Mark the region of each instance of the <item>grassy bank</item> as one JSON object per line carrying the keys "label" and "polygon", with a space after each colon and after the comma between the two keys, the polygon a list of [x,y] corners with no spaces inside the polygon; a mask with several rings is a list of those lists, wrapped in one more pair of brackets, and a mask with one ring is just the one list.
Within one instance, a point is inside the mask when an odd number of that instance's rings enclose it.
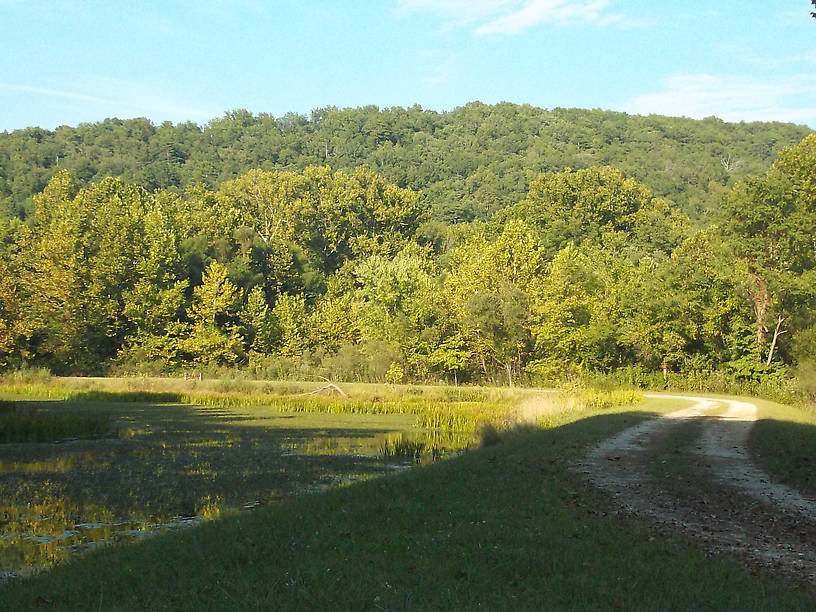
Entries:
{"label": "grassy bank", "polygon": [[750,575],[734,560],[707,557],[682,542],[658,537],[634,521],[606,514],[603,504],[566,467],[589,444],[671,406],[671,401],[650,399],[641,410],[572,408],[566,417],[550,413],[550,423],[567,422],[547,430],[527,429],[504,435],[498,444],[426,468],[298,498],[129,546],[101,550],[39,576],[4,585],[0,607],[22,611],[47,604],[60,609],[373,609],[542,609],[812,609],[814,601],[794,584]]}

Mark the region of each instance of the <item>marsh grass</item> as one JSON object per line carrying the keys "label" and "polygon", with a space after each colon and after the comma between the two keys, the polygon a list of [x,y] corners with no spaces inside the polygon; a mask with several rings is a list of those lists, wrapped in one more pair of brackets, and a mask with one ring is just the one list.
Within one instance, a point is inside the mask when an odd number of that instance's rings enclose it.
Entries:
{"label": "marsh grass", "polygon": [[[389,436],[385,438],[380,446],[380,456],[386,459],[392,458],[409,459],[419,463],[426,451],[427,445],[423,440],[412,440],[404,434],[400,434],[396,436]],[[439,457],[439,451],[437,450],[431,454],[435,457]]]}
{"label": "marsh grass", "polygon": [[[20,570],[28,566],[49,566],[95,544],[97,537],[111,542],[132,539],[134,532],[152,533],[176,522],[174,517],[220,518],[236,510],[266,505],[294,495],[363,480],[389,472],[392,468],[378,453],[385,438],[404,431],[405,443],[393,442],[390,447],[403,456],[442,458],[449,450],[473,444],[468,432],[429,431],[412,428],[416,420],[408,404],[394,406],[395,401],[354,399],[339,407],[337,398],[317,397],[294,398],[261,396],[251,397],[191,389],[125,388],[90,380],[64,381],[57,379],[48,384],[29,383],[1,386],[0,393],[16,400],[4,400],[2,417],[36,419],[51,424],[50,437],[61,437],[67,430],[55,431],[54,422],[108,423],[119,436],[80,436],[68,444],[33,444],[29,441],[43,437],[15,434],[16,442],[4,444],[0,466],[0,573]],[[181,400],[195,396],[199,404],[149,402],[145,399]],[[20,400],[23,391],[32,390],[37,399]],[[79,524],[99,524],[95,527],[75,528]]]}
{"label": "marsh grass", "polygon": [[71,438],[90,437],[98,437],[112,434],[109,416],[100,414],[94,415],[60,414],[41,411],[28,405],[23,407],[16,403],[6,401],[0,408],[0,443],[25,442],[52,442]]}
{"label": "marsh grass", "polygon": [[[313,495],[295,498],[127,547],[101,550],[43,574],[3,586],[3,605],[15,610],[35,609],[41,599],[57,601],[64,610],[110,609],[193,610],[208,609],[543,609],[734,610],[813,609],[814,600],[807,590],[789,582],[749,572],[735,559],[708,556],[682,541],[654,533],[640,522],[602,512],[597,499],[565,469],[586,447],[651,415],[647,412],[616,409],[579,412],[576,408],[571,422],[551,430],[525,429],[506,431],[501,445],[480,449],[431,466]],[[678,407],[649,400],[643,406]]]}
{"label": "marsh grass", "polygon": [[282,412],[338,414],[390,414],[415,415],[417,428],[449,431],[476,432],[486,422],[507,425],[515,419],[517,406],[522,400],[538,395],[538,390],[521,389],[436,386],[382,385],[359,383],[343,385],[348,397],[312,395],[300,396],[320,386],[312,382],[272,382],[241,380],[209,381],[145,378],[106,379],[102,378],[51,378],[46,381],[9,380],[0,386],[0,391],[5,397],[56,400],[71,402],[124,402],[162,404],[180,404],[228,409],[272,409]]}

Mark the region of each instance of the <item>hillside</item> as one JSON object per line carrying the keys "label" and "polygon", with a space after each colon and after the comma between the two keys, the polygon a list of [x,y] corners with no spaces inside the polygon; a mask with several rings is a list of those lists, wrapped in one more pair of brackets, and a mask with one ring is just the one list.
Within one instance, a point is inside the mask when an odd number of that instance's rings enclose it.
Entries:
{"label": "hillside", "polygon": [[152,190],[165,189],[181,190],[200,181],[211,190],[253,168],[301,170],[310,165],[328,165],[334,170],[350,170],[362,164],[369,166],[389,182],[421,192],[435,219],[450,223],[489,218],[497,211],[524,198],[530,181],[537,173],[608,165],[619,168],[658,195],[666,198],[694,220],[701,221],[739,177],[764,173],[782,149],[797,143],[811,131],[806,127],[780,123],[727,123],[715,118],[696,120],[579,109],[544,109],[507,103],[490,106],[475,101],[449,112],[436,112],[419,107],[382,109],[372,106],[351,109],[321,108],[306,116],[290,113],[280,117],[235,110],[202,126],[191,123],[154,125],[146,119],[110,120],[73,127],[62,126],[53,131],[36,128],[0,133],[0,211],[25,218],[33,209],[32,195],[40,192],[59,169],[66,169],[80,188],[112,175]]}

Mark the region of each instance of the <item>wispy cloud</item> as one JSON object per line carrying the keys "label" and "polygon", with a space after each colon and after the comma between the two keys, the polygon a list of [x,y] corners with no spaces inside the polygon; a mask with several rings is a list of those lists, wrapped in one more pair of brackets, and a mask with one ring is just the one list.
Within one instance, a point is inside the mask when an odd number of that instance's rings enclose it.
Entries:
{"label": "wispy cloud", "polygon": [[797,47],[796,52],[772,54],[757,50],[750,46],[743,43],[727,42],[716,42],[712,48],[714,53],[730,61],[742,62],[751,66],[763,69],[773,69],[801,64],[799,70],[808,70],[811,64],[816,63],[816,48]]}
{"label": "wispy cloud", "polygon": [[0,82],[0,90],[15,92],[32,96],[58,98],[79,102],[89,109],[94,109],[94,113],[102,113],[108,116],[143,116],[160,121],[208,120],[216,116],[216,112],[195,107],[177,99],[168,92],[152,90],[136,83],[106,81],[88,89],[114,92],[115,96],[109,98],[73,91],[20,84]]}
{"label": "wispy cloud", "polygon": [[403,13],[430,12],[460,26],[472,26],[476,35],[515,35],[529,28],[545,24],[553,24],[561,26],[584,23],[600,25],[615,24],[630,26],[641,25],[639,21],[620,13],[611,12],[611,0],[398,0],[398,11]]}
{"label": "wispy cloud", "polygon": [[625,104],[625,110],[637,114],[658,114],[696,118],[715,116],[727,121],[781,121],[807,124],[816,127],[816,106],[812,102],[816,96],[816,75],[802,74],[768,80],[735,76],[717,76],[706,74],[673,75],[665,81],[664,88],[660,91],[635,97]]}
{"label": "wispy cloud", "polygon": [[778,14],[778,21],[786,25],[799,25],[806,24],[812,10],[812,6],[809,6],[807,2],[803,1],[802,6],[796,10],[790,10],[784,11]]}
{"label": "wispy cloud", "polygon": [[439,85],[447,82],[450,78],[453,72],[453,62],[450,58],[440,63],[428,74],[422,79],[424,84],[432,86]]}
{"label": "wispy cloud", "polygon": [[112,104],[112,101],[100,97],[79,93],[68,91],[37,87],[19,84],[4,83],[0,83],[0,89],[40,95],[52,97],[57,97],[82,101],[100,104]]}
{"label": "wispy cloud", "polygon": [[516,34],[525,29],[545,23],[553,23],[563,25],[574,23],[610,23],[623,21],[625,16],[608,12],[609,0],[586,0],[582,1],[568,0],[530,0],[522,7],[515,11],[497,18],[477,28],[475,34]]}
{"label": "wispy cloud", "polygon": [[499,10],[519,4],[517,0],[397,0],[397,11],[404,14],[419,12],[429,12],[448,20],[464,24],[496,15]]}

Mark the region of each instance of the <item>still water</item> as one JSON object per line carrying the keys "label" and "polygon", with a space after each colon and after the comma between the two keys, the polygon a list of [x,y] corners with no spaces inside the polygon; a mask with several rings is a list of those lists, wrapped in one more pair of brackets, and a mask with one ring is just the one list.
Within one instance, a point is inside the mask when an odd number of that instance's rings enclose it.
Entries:
{"label": "still water", "polygon": [[472,439],[413,429],[414,417],[407,415],[356,415],[264,413],[255,409],[251,414],[186,406],[108,406],[121,429],[116,437],[45,444],[0,444],[0,578],[6,579],[51,566],[96,547],[124,543],[176,529],[186,528],[227,513],[247,511],[288,497],[352,483],[443,457],[471,444]]}

